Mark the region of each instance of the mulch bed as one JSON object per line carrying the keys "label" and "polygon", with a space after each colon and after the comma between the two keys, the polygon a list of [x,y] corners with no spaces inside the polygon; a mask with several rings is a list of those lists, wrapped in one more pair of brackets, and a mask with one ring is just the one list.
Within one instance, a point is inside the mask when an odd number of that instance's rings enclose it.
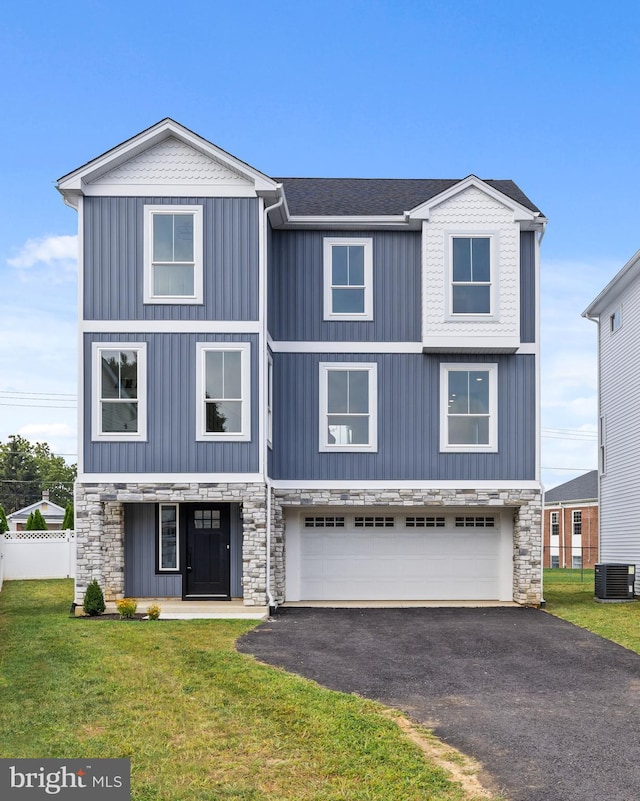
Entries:
{"label": "mulch bed", "polygon": [[[117,613],[103,613],[105,614],[91,616],[89,615],[84,615],[74,616],[79,620],[127,620],[119,617],[121,616]],[[147,617],[146,613],[136,613],[134,617],[127,619],[130,620],[142,620]]]}

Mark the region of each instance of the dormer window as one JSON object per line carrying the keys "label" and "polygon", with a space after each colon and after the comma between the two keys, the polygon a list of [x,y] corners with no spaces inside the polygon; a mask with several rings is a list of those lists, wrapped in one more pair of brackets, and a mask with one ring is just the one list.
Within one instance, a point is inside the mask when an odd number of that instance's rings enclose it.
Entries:
{"label": "dormer window", "polygon": [[491,237],[463,237],[453,236],[452,241],[452,283],[451,310],[453,315],[491,315]]}
{"label": "dormer window", "polygon": [[203,302],[202,206],[145,206],[145,258],[144,303],[190,304]]}

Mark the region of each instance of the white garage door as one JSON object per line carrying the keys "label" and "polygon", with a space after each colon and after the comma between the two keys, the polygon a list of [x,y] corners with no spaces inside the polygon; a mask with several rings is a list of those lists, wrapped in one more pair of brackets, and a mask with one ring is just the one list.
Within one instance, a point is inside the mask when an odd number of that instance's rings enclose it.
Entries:
{"label": "white garage door", "polygon": [[504,573],[511,561],[511,531],[505,533],[499,514],[465,513],[434,515],[402,514],[388,515],[362,514],[328,515],[300,515],[297,544],[287,539],[287,547],[292,546],[293,554],[287,557],[287,600],[510,600],[510,581],[505,582]]}

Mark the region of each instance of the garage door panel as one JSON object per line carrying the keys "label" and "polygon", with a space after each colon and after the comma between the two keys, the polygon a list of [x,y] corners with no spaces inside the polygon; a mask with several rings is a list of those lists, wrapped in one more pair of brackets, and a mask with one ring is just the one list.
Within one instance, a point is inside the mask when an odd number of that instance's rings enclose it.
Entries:
{"label": "garage door panel", "polygon": [[395,528],[357,528],[347,520],[344,527],[327,529],[320,528],[302,529],[300,537],[300,600],[490,600],[499,598],[500,569],[499,564],[501,533],[499,526],[492,528],[457,527],[451,522],[444,528],[404,528],[397,525],[402,516],[397,516]]}

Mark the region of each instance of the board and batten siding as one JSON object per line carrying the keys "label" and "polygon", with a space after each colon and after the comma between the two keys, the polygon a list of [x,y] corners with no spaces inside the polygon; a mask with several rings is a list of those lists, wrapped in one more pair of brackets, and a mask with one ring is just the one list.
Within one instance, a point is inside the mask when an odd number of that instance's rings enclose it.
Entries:
{"label": "board and batten siding", "polygon": [[[156,569],[156,540],[158,532],[158,503],[128,503],[124,505],[125,523],[125,593],[127,597],[169,598],[182,596],[182,576],[175,574],[157,574]],[[232,597],[242,597],[242,524],[239,504],[230,504],[230,563],[231,593]],[[184,537],[184,521],[181,520],[180,533]]]}
{"label": "board and batten siding", "polygon": [[[637,367],[640,336],[640,280],[636,280],[626,290],[623,297],[616,300],[600,315],[599,333],[600,387],[600,414],[604,417],[605,437],[605,470],[600,480],[600,562],[632,562],[640,567],[640,517],[638,513],[640,493],[640,372]],[[610,316],[620,305],[622,309],[622,326],[613,334],[610,329]]]}
{"label": "board and batten siding", "polygon": [[[89,473],[249,473],[258,471],[258,335],[243,335],[176,333],[135,333],[101,334],[84,334],[84,472]],[[147,343],[147,442],[104,442],[91,440],[92,386],[92,342],[124,342]],[[251,342],[251,442],[196,442],[196,344],[201,342]]]}
{"label": "board and batten siding", "polygon": [[535,343],[536,333],[536,266],[535,251],[536,245],[534,232],[521,232],[520,239],[520,340],[524,343]]}
{"label": "board and batten siding", "polygon": [[[342,231],[277,231],[271,231],[269,263],[269,331],[274,340],[291,341],[420,341],[421,337],[421,265],[420,232]],[[324,238],[369,238],[373,240],[373,321],[324,321],[324,289],[323,244]]]}
{"label": "board and batten siding", "polygon": [[[531,355],[503,355],[339,354],[307,354],[275,353],[274,358],[274,417],[273,450],[270,460],[273,479],[286,480],[445,480],[453,482],[471,480],[535,480],[535,357]],[[319,362],[371,362],[377,364],[378,404],[378,453],[319,453]],[[498,363],[498,453],[441,453],[439,448],[440,404],[439,395],[441,362]]]}
{"label": "board and batten siding", "polygon": [[[258,200],[250,198],[196,198],[87,197],[84,201],[84,240],[83,315],[86,320],[257,320],[259,315],[258,282],[259,259],[258,252]],[[144,205],[203,205],[204,304],[143,304],[144,252]]]}

